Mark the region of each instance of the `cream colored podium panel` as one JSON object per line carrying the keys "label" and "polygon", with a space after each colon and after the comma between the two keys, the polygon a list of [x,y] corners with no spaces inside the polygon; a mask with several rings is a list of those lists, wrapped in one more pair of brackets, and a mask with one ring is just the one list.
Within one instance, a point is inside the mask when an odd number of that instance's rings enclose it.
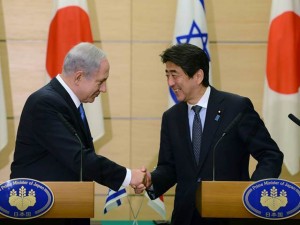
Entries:
{"label": "cream colored podium panel", "polygon": [[[46,185],[51,189],[54,195],[54,203],[51,209],[46,213],[39,218],[94,218],[94,182],[42,182]],[[0,219],[4,217],[0,215]]]}
{"label": "cream colored podium panel", "polygon": [[[243,194],[247,187],[254,182],[250,182],[234,181],[233,182],[227,181],[203,181],[200,186],[197,192],[197,198],[196,200],[197,208],[202,217],[213,218],[257,218],[249,212],[247,210],[243,204],[242,199]],[[290,218],[293,219],[300,219],[300,213]],[[300,186],[300,182],[295,182],[296,185]]]}

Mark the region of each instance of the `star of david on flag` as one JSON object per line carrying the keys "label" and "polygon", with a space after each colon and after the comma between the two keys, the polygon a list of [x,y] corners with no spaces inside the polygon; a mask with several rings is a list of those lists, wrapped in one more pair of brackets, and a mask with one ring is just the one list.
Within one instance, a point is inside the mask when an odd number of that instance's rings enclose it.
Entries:
{"label": "star of david on flag", "polygon": [[[173,39],[173,44],[184,43],[189,43],[197,46],[204,50],[210,60],[209,42],[206,22],[206,18],[204,0],[177,0],[177,8],[175,26],[174,34]],[[169,87],[169,94],[170,92],[169,101],[169,107],[170,107],[178,102],[176,96],[173,91]],[[211,84],[211,68],[209,74],[209,79]]]}
{"label": "star of david on flag", "polygon": [[193,39],[197,39],[194,41],[198,41],[199,37],[202,43],[202,48],[208,56],[210,60],[210,56],[207,48],[208,46],[208,34],[201,31],[201,29],[193,19],[190,29],[189,33],[185,35],[182,35],[176,36],[176,39],[177,43],[189,43],[193,42]]}

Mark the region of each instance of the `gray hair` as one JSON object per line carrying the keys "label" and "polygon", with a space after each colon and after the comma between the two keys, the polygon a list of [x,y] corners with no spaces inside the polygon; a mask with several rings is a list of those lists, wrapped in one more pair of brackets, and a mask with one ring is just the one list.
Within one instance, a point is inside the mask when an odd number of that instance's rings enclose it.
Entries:
{"label": "gray hair", "polygon": [[89,77],[100,69],[100,64],[103,59],[106,59],[106,55],[103,51],[92,44],[87,42],[82,42],[73,47],[67,54],[64,60],[63,68],[63,72],[66,76],[67,75],[74,73],[80,70],[84,72],[87,77]]}

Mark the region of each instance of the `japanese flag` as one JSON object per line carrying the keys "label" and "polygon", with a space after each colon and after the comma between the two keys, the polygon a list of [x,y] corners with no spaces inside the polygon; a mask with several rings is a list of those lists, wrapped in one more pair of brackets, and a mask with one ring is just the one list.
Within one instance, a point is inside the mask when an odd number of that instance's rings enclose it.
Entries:
{"label": "japanese flag", "polygon": [[299,172],[300,140],[300,128],[287,117],[290,113],[300,117],[300,97],[299,93],[300,77],[300,0],[273,0],[272,3],[268,42],[267,55],[266,77],[264,95],[263,115],[265,123],[272,136],[277,143],[284,154],[284,162],[289,172],[293,175]]}
{"label": "japanese flag", "polygon": [[[46,60],[46,68],[49,76],[52,78],[61,73],[64,58],[66,54],[72,47],[81,42],[93,42],[87,3],[87,0],[55,0],[53,4],[54,6],[54,15],[50,24]],[[84,105],[86,115],[89,122],[89,126],[94,140],[95,141],[104,135],[104,125],[101,100],[101,95],[91,104],[86,104]]]}

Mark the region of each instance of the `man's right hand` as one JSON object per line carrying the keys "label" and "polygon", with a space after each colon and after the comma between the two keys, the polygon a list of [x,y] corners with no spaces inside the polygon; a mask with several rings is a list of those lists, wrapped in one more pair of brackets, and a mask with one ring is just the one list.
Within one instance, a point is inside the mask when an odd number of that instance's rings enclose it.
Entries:
{"label": "man's right hand", "polygon": [[151,176],[150,172],[149,171],[148,172],[146,168],[142,168],[141,171],[145,173],[144,180],[143,178],[143,183],[134,187],[135,194],[139,194],[143,193],[143,191],[147,188],[148,188],[152,185]]}
{"label": "man's right hand", "polygon": [[132,169],[131,172],[131,177],[130,186],[135,189],[138,187],[139,187],[139,188],[144,190],[146,188],[144,184],[145,180],[146,173],[146,169],[143,167],[140,169]]}

